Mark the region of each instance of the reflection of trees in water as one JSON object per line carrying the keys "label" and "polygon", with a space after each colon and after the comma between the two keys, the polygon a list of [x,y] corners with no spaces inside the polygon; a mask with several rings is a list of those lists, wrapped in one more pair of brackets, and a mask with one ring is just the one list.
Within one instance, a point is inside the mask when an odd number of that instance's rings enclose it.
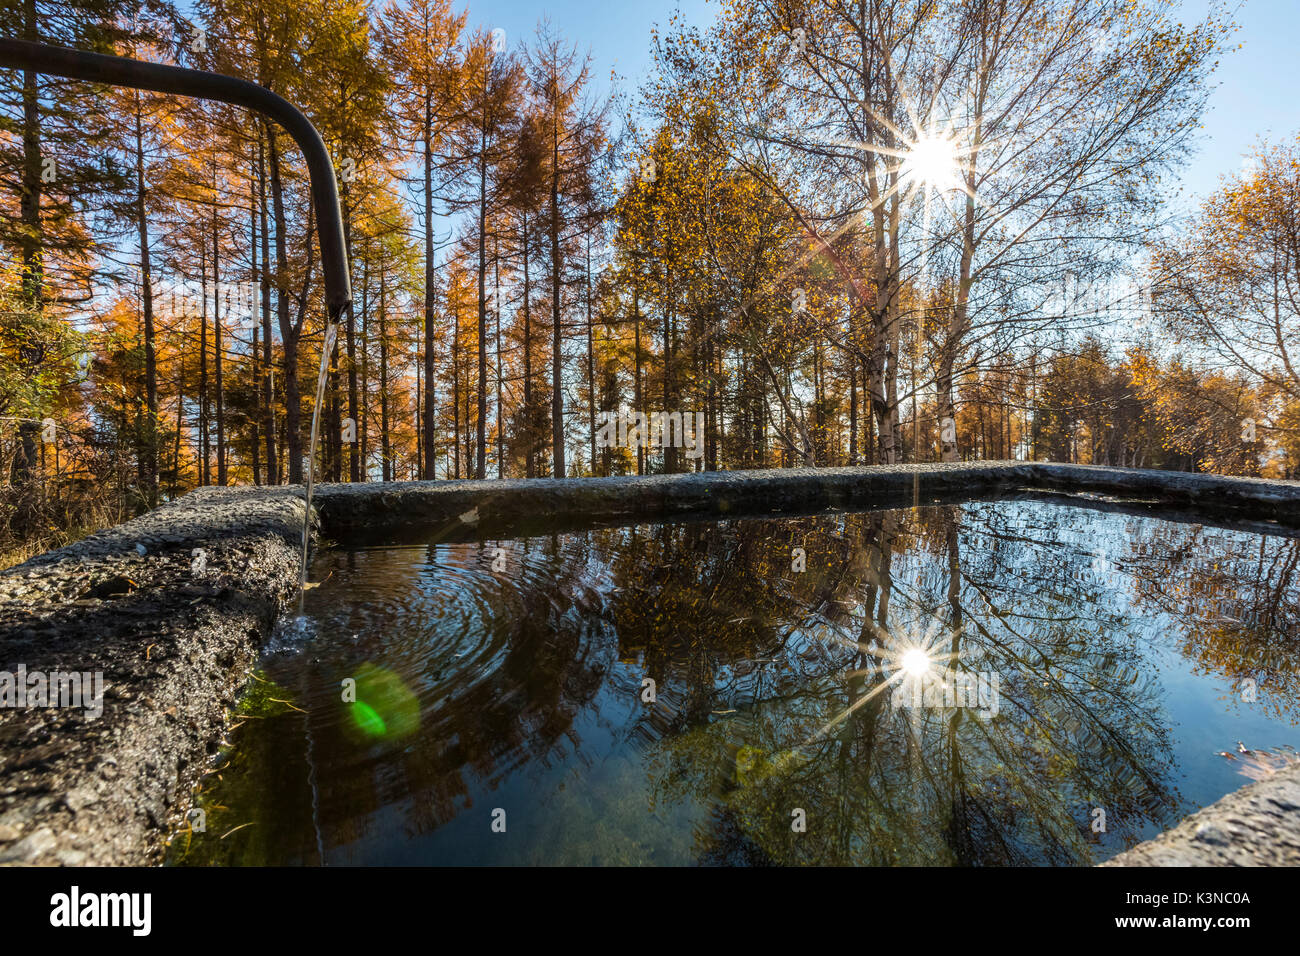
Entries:
{"label": "reflection of trees in water", "polygon": [[[1081,510],[1026,502],[889,512],[639,526],[506,543],[511,573],[489,574],[490,546],[449,546],[420,564],[396,552],[380,575],[386,599],[368,602],[359,628],[347,556],[341,556],[333,610],[344,614],[322,643],[323,662],[286,661],[280,678],[309,713],[275,715],[242,741],[240,759],[262,767],[231,778],[231,800],[269,825],[241,831],[216,848],[222,859],[314,861],[316,827],[326,848],[363,844],[396,815],[408,836],[429,833],[463,811],[469,799],[523,771],[537,777],[549,767],[604,759],[576,721],[585,710],[638,751],[651,779],[651,812],[701,804],[710,809],[694,832],[695,857],[703,862],[936,863],[1089,862],[1100,848],[1089,827],[1094,806],[1106,811],[1108,849],[1131,842],[1181,809],[1171,784],[1172,742],[1152,672],[1139,651],[1155,626],[1149,606],[1187,624],[1187,652],[1227,676],[1255,676],[1265,697],[1294,696],[1296,541],[1251,538],[1249,555],[1193,527],[1097,518]],[[986,721],[970,709],[893,708],[879,647],[929,634],[957,669],[998,675],[999,714]],[[423,726],[409,741],[360,749],[341,728],[336,680],[359,659],[397,669],[419,695]],[[463,601],[458,622],[489,650],[471,666],[453,667],[431,650],[444,623],[424,621],[418,594]],[[658,682],[656,706],[639,708],[642,675]],[[641,715],[625,728],[607,707],[613,698]],[[617,831],[639,808],[629,798],[606,823]],[[792,809],[807,811],[808,832],[791,832]],[[806,573],[790,568],[796,546],[807,552]],[[1120,561],[1098,565],[1090,552],[1099,545]],[[358,644],[340,649],[337,633],[359,632]],[[361,567],[355,580],[370,588],[376,569]],[[271,726],[297,721],[296,735]]]}
{"label": "reflection of trees in water", "polygon": [[1300,538],[1249,535],[1197,525],[1152,524],[1142,535],[1130,538],[1126,560],[1140,601],[1165,613],[1181,629],[1181,651],[1200,671],[1233,682],[1236,692],[1232,699],[1238,701],[1251,680],[1258,694],[1256,705],[1269,714],[1297,721],[1300,711]]}
{"label": "reflection of trees in water", "polygon": [[[1085,861],[1093,857],[1090,810],[1104,807],[1111,840],[1134,843],[1143,827],[1173,815],[1168,731],[1159,718],[1155,682],[1142,674],[1127,619],[1082,600],[1087,589],[1065,586],[1071,562],[1063,562],[1050,525],[1037,530],[993,509],[935,508],[914,515],[874,514],[732,525],[712,550],[695,541],[673,561],[660,554],[653,565],[672,569],[673,601],[685,609],[704,606],[703,594],[725,592],[732,607],[750,607],[760,619],[783,622],[783,633],[746,634],[739,648],[728,631],[705,632],[689,648],[689,665],[671,672],[686,699],[725,697],[730,689],[711,682],[728,654],[772,654],[778,669],[789,662],[774,645],[782,635],[852,635],[858,645],[848,661],[821,676],[788,683],[775,678],[754,696],[755,708],[740,719],[712,722],[660,740],[652,755],[660,789],[669,794],[698,796],[726,789],[723,832],[743,832],[774,860],[871,863]],[[877,638],[934,632],[942,630],[941,651],[956,654],[956,668],[999,675],[1000,715],[988,721],[963,708],[893,709],[880,687],[879,659],[865,649]],[[810,560],[807,581],[780,576],[794,535],[802,536]],[[843,722],[805,746],[809,733],[865,699]],[[808,813],[808,833],[791,833],[791,809]],[[702,833],[702,857],[729,853]],[[654,645],[655,618],[647,617],[640,643]],[[681,640],[670,621],[664,640]],[[972,560],[962,564],[963,537]]]}

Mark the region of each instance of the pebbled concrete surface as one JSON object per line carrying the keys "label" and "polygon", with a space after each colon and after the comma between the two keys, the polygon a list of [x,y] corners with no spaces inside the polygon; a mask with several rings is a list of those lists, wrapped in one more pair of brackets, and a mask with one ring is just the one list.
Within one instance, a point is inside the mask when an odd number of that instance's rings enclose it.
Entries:
{"label": "pebbled concrete surface", "polygon": [[[230,491],[195,493],[148,514],[0,573],[0,670],[104,672],[103,713],[93,720],[80,708],[0,709],[0,864],[145,864],[159,862],[165,833],[183,815],[188,796],[221,737],[226,718],[281,607],[296,596],[303,503],[285,492]],[[204,549],[207,569],[196,571],[191,551]]]}
{"label": "pebbled concrete surface", "polygon": [[1188,817],[1174,828],[1119,855],[1101,865],[1120,867],[1157,867],[1300,866],[1300,766],[1294,766],[1258,781],[1224,797],[1214,804]]}
{"label": "pebbled concrete surface", "polygon": [[[224,732],[228,714],[278,616],[295,601],[304,508],[301,487],[203,489],[112,529],[0,573],[0,669],[102,671],[106,684],[102,717],[90,721],[80,709],[0,709],[0,864],[151,864],[161,860],[163,839],[188,808],[189,794]],[[918,475],[921,503],[1017,493],[1027,489],[1123,497],[1135,507],[1172,508],[1300,526],[1300,484],[1091,467],[1013,462],[711,473],[637,478],[428,482],[318,486],[314,505],[329,536],[425,534],[440,527],[469,535],[520,522],[563,523],[691,515],[712,516],[910,505]],[[1293,836],[1300,828],[1295,813],[1278,818]],[[206,570],[192,568],[195,547],[206,552]]]}

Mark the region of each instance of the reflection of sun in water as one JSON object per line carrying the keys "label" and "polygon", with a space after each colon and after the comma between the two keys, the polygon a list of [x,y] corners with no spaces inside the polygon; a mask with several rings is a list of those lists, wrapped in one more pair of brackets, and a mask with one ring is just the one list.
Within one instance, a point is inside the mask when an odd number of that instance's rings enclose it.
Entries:
{"label": "reflection of sun in water", "polygon": [[910,648],[903,653],[900,662],[900,670],[909,676],[918,677],[924,675],[930,668],[930,659],[926,651],[920,648]]}
{"label": "reflection of sun in water", "polygon": [[809,744],[823,736],[861,707],[880,695],[888,696],[897,688],[907,698],[917,689],[923,688],[926,680],[937,680],[942,688],[944,678],[939,672],[945,671],[963,655],[946,650],[942,643],[952,638],[952,631],[936,617],[923,632],[915,631],[907,635],[887,636],[888,646],[881,648],[874,641],[869,645],[851,644],[869,655],[870,666],[864,671],[852,672],[859,675],[876,673],[884,680],[870,681],[866,692],[819,729],[805,744]]}

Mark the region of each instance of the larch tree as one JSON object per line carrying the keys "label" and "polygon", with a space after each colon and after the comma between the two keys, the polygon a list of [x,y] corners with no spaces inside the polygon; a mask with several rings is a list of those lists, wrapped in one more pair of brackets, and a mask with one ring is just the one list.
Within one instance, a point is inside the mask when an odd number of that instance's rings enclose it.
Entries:
{"label": "larch tree", "polygon": [[576,239],[584,231],[595,207],[594,163],[606,144],[608,104],[590,101],[590,57],[582,57],[543,24],[539,27],[537,39],[528,56],[528,80],[542,132],[545,151],[545,186],[547,194],[544,216],[549,262],[549,285],[552,332],[552,413],[553,475],[563,478],[568,473],[565,456],[563,322],[565,286],[570,282],[569,272],[580,251]]}
{"label": "larch tree", "polygon": [[406,3],[390,3],[383,9],[379,25],[383,57],[391,72],[392,90],[387,103],[394,144],[419,140],[419,171],[423,190],[421,224],[424,248],[423,351],[424,404],[421,415],[424,459],[420,474],[427,479],[435,477],[437,420],[436,305],[435,193],[446,170],[444,146],[452,126],[460,121],[465,77],[459,45],[468,14],[455,14],[449,0],[412,0]]}

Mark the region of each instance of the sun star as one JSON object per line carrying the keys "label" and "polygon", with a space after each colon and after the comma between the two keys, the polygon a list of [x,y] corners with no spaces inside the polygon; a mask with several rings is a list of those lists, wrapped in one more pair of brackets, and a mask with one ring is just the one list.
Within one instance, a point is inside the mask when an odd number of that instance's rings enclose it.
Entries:
{"label": "sun star", "polygon": [[908,148],[901,158],[901,174],[911,188],[919,187],[944,192],[961,188],[960,173],[960,163],[956,154],[956,143],[952,139],[942,136],[922,135]]}
{"label": "sun star", "polygon": [[900,663],[900,669],[906,674],[913,677],[918,677],[925,674],[929,670],[931,663],[930,659],[926,651],[920,648],[910,648],[903,654]]}

